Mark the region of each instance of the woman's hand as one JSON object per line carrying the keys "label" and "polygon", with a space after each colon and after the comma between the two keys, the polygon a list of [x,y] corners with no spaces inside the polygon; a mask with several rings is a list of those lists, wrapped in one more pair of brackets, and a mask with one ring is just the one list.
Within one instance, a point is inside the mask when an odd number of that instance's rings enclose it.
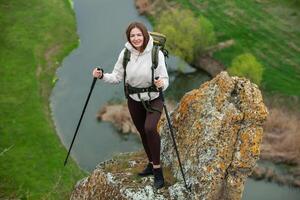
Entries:
{"label": "woman's hand", "polygon": [[163,88],[164,84],[164,81],[161,79],[156,79],[158,80],[154,80],[154,83],[157,88]]}
{"label": "woman's hand", "polygon": [[102,78],[103,76],[103,70],[99,69],[100,68],[95,68],[92,73],[93,77],[98,78]]}

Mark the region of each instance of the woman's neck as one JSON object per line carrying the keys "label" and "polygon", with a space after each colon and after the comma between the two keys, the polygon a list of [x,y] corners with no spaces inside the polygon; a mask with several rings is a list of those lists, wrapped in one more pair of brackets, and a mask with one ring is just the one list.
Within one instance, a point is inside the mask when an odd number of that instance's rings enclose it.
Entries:
{"label": "woman's neck", "polygon": [[144,52],[142,51],[142,47],[137,47],[139,48],[133,47],[140,53]]}

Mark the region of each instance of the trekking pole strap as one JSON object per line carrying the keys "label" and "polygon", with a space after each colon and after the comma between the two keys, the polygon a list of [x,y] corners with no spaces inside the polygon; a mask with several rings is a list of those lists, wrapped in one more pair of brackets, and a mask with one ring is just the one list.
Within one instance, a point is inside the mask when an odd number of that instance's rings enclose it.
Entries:
{"label": "trekking pole strap", "polygon": [[99,77],[98,78],[98,79],[102,79],[104,75],[104,70],[102,68],[98,68],[97,66],[97,70],[100,71],[101,71],[102,75]]}

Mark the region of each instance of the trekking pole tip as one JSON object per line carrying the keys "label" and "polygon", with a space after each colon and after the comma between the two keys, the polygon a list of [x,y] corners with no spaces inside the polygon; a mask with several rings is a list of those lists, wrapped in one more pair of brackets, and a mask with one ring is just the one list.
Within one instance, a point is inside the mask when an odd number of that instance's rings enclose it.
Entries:
{"label": "trekking pole tip", "polygon": [[64,166],[66,166],[67,162],[67,160],[64,161]]}
{"label": "trekking pole tip", "polygon": [[188,191],[191,192],[191,189],[192,185],[188,185],[190,186],[187,186]]}

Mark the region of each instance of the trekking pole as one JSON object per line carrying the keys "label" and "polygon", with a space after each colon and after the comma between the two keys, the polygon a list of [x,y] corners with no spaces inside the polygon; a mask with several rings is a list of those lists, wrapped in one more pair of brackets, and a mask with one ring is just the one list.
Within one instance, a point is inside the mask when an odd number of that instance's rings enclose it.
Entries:
{"label": "trekking pole", "polygon": [[[184,181],[185,187],[188,191],[191,191],[191,186],[187,186],[186,180],[185,177],[182,166],[178,150],[173,131],[173,129],[170,119],[165,102],[164,96],[163,93],[162,88],[159,88],[159,94],[162,99],[163,105],[164,110],[166,115],[167,120],[170,131],[174,146],[178,160],[180,168],[181,173]],[[154,78],[157,80],[159,77]]]}
{"label": "trekking pole", "polygon": [[[82,112],[78,123],[76,129],[75,133],[72,140],[69,150],[64,162],[64,167],[67,163],[67,161],[69,156],[74,142],[80,126],[82,119],[86,109],[88,103],[92,92],[94,87],[97,80],[96,76],[95,78],[94,76],[92,84],[90,88],[89,94],[88,95]],[[98,68],[96,69],[100,70],[102,69]]]}

